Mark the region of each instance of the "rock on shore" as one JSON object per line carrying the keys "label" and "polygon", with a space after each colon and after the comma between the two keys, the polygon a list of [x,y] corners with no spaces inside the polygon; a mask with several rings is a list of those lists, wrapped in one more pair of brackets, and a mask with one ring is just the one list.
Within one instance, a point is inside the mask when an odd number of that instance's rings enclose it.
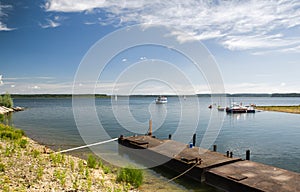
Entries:
{"label": "rock on shore", "polygon": [[11,108],[9,108],[2,106],[0,106],[0,114],[5,114],[10,112],[14,112],[15,111]]}

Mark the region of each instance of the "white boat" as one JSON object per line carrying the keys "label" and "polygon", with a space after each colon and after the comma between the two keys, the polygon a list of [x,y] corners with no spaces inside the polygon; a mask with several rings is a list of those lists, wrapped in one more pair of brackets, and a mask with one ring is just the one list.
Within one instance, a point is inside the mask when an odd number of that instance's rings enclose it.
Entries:
{"label": "white boat", "polygon": [[168,98],[164,96],[161,96],[157,97],[155,101],[157,105],[158,104],[164,104],[168,102],[167,99]]}
{"label": "white boat", "polygon": [[244,106],[241,104],[239,104],[233,103],[231,107],[227,107],[226,110],[227,113],[255,113],[255,111],[254,107],[250,106]]}

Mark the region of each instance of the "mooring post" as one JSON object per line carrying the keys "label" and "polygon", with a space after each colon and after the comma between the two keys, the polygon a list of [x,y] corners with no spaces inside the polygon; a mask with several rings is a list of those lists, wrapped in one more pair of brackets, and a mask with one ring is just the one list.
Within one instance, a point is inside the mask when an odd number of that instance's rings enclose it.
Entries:
{"label": "mooring post", "polygon": [[246,150],[246,160],[250,160],[250,150]]}
{"label": "mooring post", "polygon": [[148,135],[151,136],[152,136],[152,119],[150,119],[149,122],[149,130]]}
{"label": "mooring post", "polygon": [[227,151],[226,154],[227,157],[229,157],[229,151]]}
{"label": "mooring post", "polygon": [[213,151],[216,152],[217,150],[217,145],[213,145]]}
{"label": "mooring post", "polygon": [[173,135],[169,134],[169,140],[171,140],[172,136]]}
{"label": "mooring post", "polygon": [[196,134],[193,134],[193,146],[195,146],[196,142]]}
{"label": "mooring post", "polygon": [[233,152],[230,152],[230,158],[234,157],[233,156]]}

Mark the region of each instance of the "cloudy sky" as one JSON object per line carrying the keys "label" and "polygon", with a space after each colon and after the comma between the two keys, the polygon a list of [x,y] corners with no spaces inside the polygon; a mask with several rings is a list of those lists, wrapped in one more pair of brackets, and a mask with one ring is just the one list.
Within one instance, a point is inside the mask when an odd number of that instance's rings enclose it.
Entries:
{"label": "cloudy sky", "polygon": [[[125,27],[135,25],[158,25],[175,27],[169,34],[175,37],[178,42],[200,41],[213,56],[215,61],[218,65],[224,83],[225,91],[229,93],[261,93],[284,92],[300,92],[300,79],[299,75],[300,53],[300,1],[286,0],[251,0],[247,1],[235,0],[218,1],[214,0],[185,1],[177,0],[170,1],[116,0],[107,1],[103,0],[48,0],[36,1],[24,0],[20,1],[0,0],[0,76],[0,92],[21,93],[72,93],[74,78],[81,62],[88,51],[97,41]],[[112,87],[116,80],[111,77],[118,77],[126,71],[130,65],[150,60],[142,63],[157,67],[157,63],[149,62],[155,59],[174,64],[191,79],[196,92],[209,94],[210,90],[204,77],[192,72],[189,61],[179,55],[175,54],[154,46],[145,46],[139,49],[133,49],[117,55],[108,65],[105,72],[99,75],[99,84],[96,91],[100,93],[111,93]],[[154,94],[159,93],[166,89],[162,83],[146,81],[137,87],[134,93]],[[164,72],[163,74],[176,77],[173,73]],[[143,72],[140,68],[139,73],[147,73],[147,66]],[[121,84],[126,86],[126,77]],[[111,47],[116,46],[113,41]]]}

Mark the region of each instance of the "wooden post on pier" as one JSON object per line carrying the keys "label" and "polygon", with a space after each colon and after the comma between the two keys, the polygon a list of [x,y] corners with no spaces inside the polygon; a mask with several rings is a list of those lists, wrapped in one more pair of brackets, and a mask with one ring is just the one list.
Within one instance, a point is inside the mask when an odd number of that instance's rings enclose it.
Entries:
{"label": "wooden post on pier", "polygon": [[246,160],[250,160],[250,150],[246,150]]}
{"label": "wooden post on pier", "polygon": [[217,150],[217,145],[213,145],[213,151],[216,152]]}
{"label": "wooden post on pier", "polygon": [[196,134],[193,134],[193,146],[195,146],[196,142]]}
{"label": "wooden post on pier", "polygon": [[148,135],[151,136],[152,136],[152,119],[150,119],[149,122],[149,130]]}

